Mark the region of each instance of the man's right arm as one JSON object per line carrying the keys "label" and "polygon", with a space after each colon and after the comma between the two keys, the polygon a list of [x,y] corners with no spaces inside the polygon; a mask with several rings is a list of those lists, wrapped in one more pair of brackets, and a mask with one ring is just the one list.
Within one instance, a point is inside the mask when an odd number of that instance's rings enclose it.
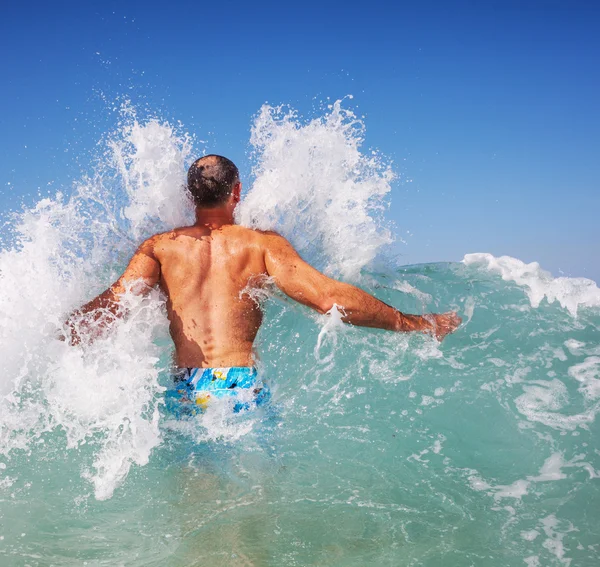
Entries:
{"label": "man's right arm", "polygon": [[266,233],[265,262],[268,273],[283,292],[293,299],[322,313],[327,313],[335,304],[339,307],[344,321],[354,325],[378,328],[400,332],[418,331],[435,335],[439,340],[456,329],[462,320],[453,312],[440,315],[433,314],[422,316],[405,314],[379,300],[357,287],[331,279],[318,271],[303,260],[286,239],[274,233]]}
{"label": "man's right arm", "polygon": [[[134,293],[139,295],[147,293],[160,279],[160,263],[154,253],[154,246],[157,240],[156,236],[145,241],[134,254],[124,272],[118,280],[102,293],[69,315],[65,324],[69,331],[71,344],[80,344],[82,331],[91,340],[98,335],[117,318],[123,315],[120,301],[123,294],[129,289]],[[91,314],[91,318],[85,318],[87,314]]]}

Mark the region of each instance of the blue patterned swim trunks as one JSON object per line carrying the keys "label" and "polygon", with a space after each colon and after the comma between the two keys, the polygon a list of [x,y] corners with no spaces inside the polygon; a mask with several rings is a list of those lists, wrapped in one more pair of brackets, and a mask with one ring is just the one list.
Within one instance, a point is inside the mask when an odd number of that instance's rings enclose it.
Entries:
{"label": "blue patterned swim trunks", "polygon": [[270,398],[270,392],[266,384],[259,380],[256,367],[225,367],[223,368],[179,368],[172,375],[174,385],[165,394],[165,402],[168,411],[177,416],[195,415],[204,412],[213,398],[233,398],[233,411],[237,413],[243,410],[247,410],[265,403]]}

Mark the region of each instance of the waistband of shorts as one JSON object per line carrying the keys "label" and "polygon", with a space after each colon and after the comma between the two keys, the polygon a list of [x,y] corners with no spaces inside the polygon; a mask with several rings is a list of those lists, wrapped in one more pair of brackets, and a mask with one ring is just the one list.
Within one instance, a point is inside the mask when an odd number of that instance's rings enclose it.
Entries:
{"label": "waistband of shorts", "polygon": [[172,372],[172,377],[176,386],[184,384],[196,390],[211,389],[221,389],[246,388],[255,387],[257,380],[258,372],[255,366],[247,367],[223,367],[201,368],[175,368]]}

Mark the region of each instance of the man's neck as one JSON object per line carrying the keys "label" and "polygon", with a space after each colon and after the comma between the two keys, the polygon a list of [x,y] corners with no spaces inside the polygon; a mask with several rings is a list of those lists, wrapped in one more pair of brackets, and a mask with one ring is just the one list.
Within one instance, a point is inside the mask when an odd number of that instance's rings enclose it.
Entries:
{"label": "man's neck", "polygon": [[219,228],[225,225],[230,225],[235,224],[233,213],[233,211],[228,207],[219,208],[213,208],[209,209],[203,208],[197,208],[195,213],[196,219],[195,226],[208,226],[213,229]]}

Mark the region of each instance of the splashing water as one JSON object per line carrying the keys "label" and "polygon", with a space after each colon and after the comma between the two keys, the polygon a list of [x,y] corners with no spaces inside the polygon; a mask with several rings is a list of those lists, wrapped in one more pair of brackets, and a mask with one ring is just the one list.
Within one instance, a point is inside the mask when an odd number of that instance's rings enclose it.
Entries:
{"label": "splashing water", "polygon": [[426,337],[401,335],[344,326],[335,318],[316,315],[274,293],[265,299],[266,321],[258,336],[261,372],[271,383],[274,401],[265,411],[235,416],[225,401],[194,421],[169,420],[161,409],[171,350],[162,296],[157,292],[143,299],[126,295],[130,315],[92,345],[74,349],[56,339],[66,314],[108,286],[117,277],[138,244],[153,233],[190,222],[193,212],[182,188],[186,168],[195,156],[191,137],[156,118],[141,122],[128,107],[90,176],[81,180],[70,195],[45,199],[14,219],[15,244],[0,251],[0,329],[2,352],[0,387],[0,564],[5,565],[366,565],[596,565],[600,551],[600,452],[597,414],[600,409],[600,290],[588,279],[554,278],[537,265],[483,254],[468,254],[462,263],[390,268],[374,273],[371,262],[394,237],[380,216],[388,201],[393,174],[385,158],[362,150],[364,124],[338,101],[320,117],[304,122],[290,109],[263,107],[253,124],[254,180],[238,212],[240,223],[281,231],[312,264],[361,285],[408,313],[458,309],[466,323],[441,345]]}
{"label": "splashing water", "polygon": [[252,129],[251,141],[258,158],[253,172],[256,180],[239,209],[239,221],[244,225],[267,230],[276,229],[289,239],[314,263],[327,272],[348,277],[356,277],[364,266],[373,260],[383,246],[392,242],[390,230],[375,217],[385,210],[385,198],[390,191],[390,184],[394,177],[392,170],[378,154],[366,155],[360,150],[365,125],[350,111],[342,108],[341,101],[337,101],[325,116],[300,125],[297,115],[293,110],[263,106]]}
{"label": "splashing water", "polygon": [[[15,447],[30,452],[44,432],[60,430],[65,434],[67,448],[73,448],[91,441],[98,446],[93,462],[83,475],[93,481],[98,499],[109,497],[118,483],[125,477],[132,462],[145,465],[151,450],[159,440],[157,403],[158,349],[153,340],[164,330],[164,315],[156,295],[136,303],[133,316],[116,329],[114,335],[98,342],[84,351],[70,348],[55,339],[67,313],[109,285],[141,239],[154,232],[189,220],[191,210],[182,191],[183,167],[191,152],[188,136],[177,136],[171,127],[153,120],[142,126],[125,106],[120,132],[107,141],[107,150],[93,176],[82,180],[68,200],[60,193],[53,199],[44,199],[16,220],[16,244],[0,255],[0,330],[2,334],[3,360],[0,452],[8,457]],[[123,395],[125,383],[129,395]]]}

